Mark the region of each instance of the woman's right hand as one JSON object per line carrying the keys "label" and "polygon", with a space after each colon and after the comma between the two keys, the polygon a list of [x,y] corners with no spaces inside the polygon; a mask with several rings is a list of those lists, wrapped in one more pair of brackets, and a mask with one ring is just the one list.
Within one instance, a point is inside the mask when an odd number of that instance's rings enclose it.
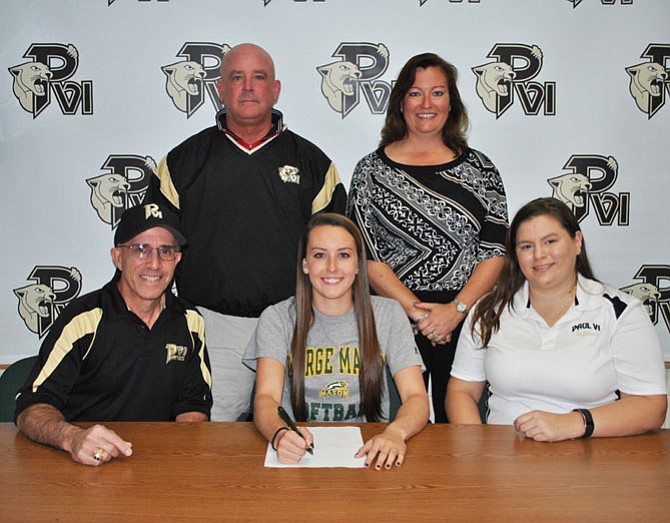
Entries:
{"label": "woman's right hand", "polygon": [[417,322],[417,327],[422,334],[431,341],[432,345],[449,343],[452,338],[451,334],[465,318],[465,314],[458,312],[453,303],[429,303],[421,302],[413,304],[415,308],[428,313],[421,321]]}
{"label": "woman's right hand", "polygon": [[281,463],[292,464],[298,463],[312,444],[314,439],[310,431],[305,427],[299,427],[298,429],[304,437],[304,439],[294,432],[290,430],[283,431],[278,436],[278,443],[274,442],[277,449],[277,455],[278,459]]}

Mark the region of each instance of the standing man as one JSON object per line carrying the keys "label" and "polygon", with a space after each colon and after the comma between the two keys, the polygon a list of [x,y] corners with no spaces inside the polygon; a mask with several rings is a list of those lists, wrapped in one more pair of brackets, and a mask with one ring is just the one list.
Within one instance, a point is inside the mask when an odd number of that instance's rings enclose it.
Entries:
{"label": "standing man", "polygon": [[83,421],[207,421],[212,403],[209,362],[204,342],[204,321],[197,311],[166,291],[172,281],[185,241],[178,218],[173,212],[156,204],[146,204],[129,209],[123,213],[115,235],[115,245],[111,250],[112,260],[117,270],[113,279],[101,289],[75,300],[58,316],[40,350],[38,359],[17,398],[16,421],[18,428],[29,438],[69,452],[74,460],[89,465],[98,465],[121,455],[132,455],[132,444],[100,424],[84,430],[70,422]]}
{"label": "standing man", "polygon": [[177,274],[177,286],[180,295],[197,305],[206,322],[208,346],[212,363],[215,401],[212,411],[212,421],[233,421],[248,410],[254,377],[253,373],[241,364],[241,358],[261,312],[268,306],[294,294],[297,245],[301,232],[312,214],[323,211],[344,213],[346,194],[334,164],[318,147],[287,129],[282,120],[282,114],[272,108],[279,98],[280,88],[271,56],[260,47],[246,43],[233,48],[222,58],[219,94],[224,107],[216,116],[217,124],[191,137],[168,153],[159,163],[148,192],[149,201],[168,201],[180,212],[182,224],[189,239],[189,248]]}

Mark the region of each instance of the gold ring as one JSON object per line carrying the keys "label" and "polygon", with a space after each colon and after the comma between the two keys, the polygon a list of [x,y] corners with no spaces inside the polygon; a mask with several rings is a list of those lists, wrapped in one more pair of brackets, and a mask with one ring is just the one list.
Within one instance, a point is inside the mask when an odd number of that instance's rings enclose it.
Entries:
{"label": "gold ring", "polygon": [[100,460],[101,462],[104,457],[105,452],[104,449],[100,448],[99,448],[97,449],[96,449],[92,456],[94,460],[98,461],[99,462]]}
{"label": "gold ring", "polygon": [[431,336],[431,340],[435,342],[439,339],[437,335],[433,333]]}

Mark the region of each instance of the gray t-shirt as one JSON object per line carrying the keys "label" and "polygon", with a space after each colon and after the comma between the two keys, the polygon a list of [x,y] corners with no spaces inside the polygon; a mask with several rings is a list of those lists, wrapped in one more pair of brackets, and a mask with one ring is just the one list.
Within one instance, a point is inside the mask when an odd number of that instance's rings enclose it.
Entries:
{"label": "gray t-shirt", "polygon": [[[359,366],[359,346],[357,326],[353,309],[342,316],[325,316],[315,309],[315,320],[307,340],[305,367],[305,397],[310,421],[327,422],[364,422],[365,418],[359,417],[360,397],[358,376]],[[247,347],[242,362],[256,371],[256,360],[261,357],[270,357],[280,362],[286,368],[283,391],[282,406],[293,416],[290,400],[290,387],[287,364],[295,322],[295,304],[293,297],[265,309],[260,318],[258,326]],[[372,305],[375,318],[377,334],[385,362],[393,376],[400,370],[415,365],[423,368],[422,363],[409,322],[400,305],[394,300],[373,296]],[[382,420],[388,420],[389,400],[387,375],[385,371],[383,375]]]}

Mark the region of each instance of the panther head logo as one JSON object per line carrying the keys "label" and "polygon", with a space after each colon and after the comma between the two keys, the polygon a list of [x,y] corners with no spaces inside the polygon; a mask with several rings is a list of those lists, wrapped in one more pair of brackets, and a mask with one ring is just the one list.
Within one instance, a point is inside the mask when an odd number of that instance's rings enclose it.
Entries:
{"label": "panther head logo", "polygon": [[187,112],[187,101],[189,96],[196,96],[200,94],[200,86],[206,75],[205,69],[200,63],[193,61],[183,61],[161,67],[166,76],[166,90],[176,107],[183,112]]}
{"label": "panther head logo", "polygon": [[569,173],[549,179],[548,183],[552,186],[553,190],[552,197],[560,200],[567,204],[573,212],[579,208],[583,208],[586,204],[586,198],[592,185],[588,178],[584,175],[580,173]]}
{"label": "panther head logo", "polygon": [[354,95],[357,84],[362,75],[362,73],[357,65],[348,61],[340,61],[318,67],[317,70],[322,76],[321,87],[321,91],[328,101],[331,108],[338,112],[342,112],[344,97]]}
{"label": "panther head logo", "polygon": [[641,301],[647,313],[651,317],[653,314],[653,307],[652,302],[657,302],[660,297],[661,299],[661,293],[655,285],[647,283],[638,283],[619,289],[633,296]]}
{"label": "panther head logo", "polygon": [[39,333],[39,318],[49,318],[56,295],[54,291],[46,285],[40,284],[32,284],[27,286],[15,289],[13,293],[19,298],[18,309],[19,314],[24,321],[29,330],[35,333]]}
{"label": "panther head logo", "polygon": [[53,75],[48,66],[40,62],[29,62],[8,68],[14,78],[13,83],[13,92],[23,109],[31,113],[34,113],[34,97],[42,97],[47,95],[49,82]]}
{"label": "panther head logo", "polygon": [[18,306],[18,313],[30,331],[39,335],[40,339],[47,332],[62,309],[72,300],[76,298],[81,290],[82,278],[80,271],[75,267],[51,266],[38,266],[33,267],[28,279],[36,282],[13,290],[19,301]]}
{"label": "panther head logo", "polygon": [[300,184],[300,170],[294,166],[286,165],[279,168],[278,172],[281,180],[285,183],[293,183]]}
{"label": "panther head logo", "polygon": [[492,112],[497,112],[497,103],[498,97],[510,95],[513,82],[516,74],[509,64],[502,62],[493,62],[472,68],[472,70],[477,76],[476,91],[478,95],[487,109]]}
{"label": "panther head logo", "polygon": [[629,90],[636,102],[636,104],[641,111],[649,114],[651,107],[651,98],[661,96],[665,83],[668,78],[668,74],[662,65],[652,62],[627,67],[626,70],[630,76]]}
{"label": "panther head logo", "polygon": [[112,212],[114,208],[119,209],[124,207],[124,197],[131,186],[124,176],[117,174],[103,174],[86,180],[91,189],[91,195],[90,200],[100,219],[106,223],[111,224],[113,219]]}

